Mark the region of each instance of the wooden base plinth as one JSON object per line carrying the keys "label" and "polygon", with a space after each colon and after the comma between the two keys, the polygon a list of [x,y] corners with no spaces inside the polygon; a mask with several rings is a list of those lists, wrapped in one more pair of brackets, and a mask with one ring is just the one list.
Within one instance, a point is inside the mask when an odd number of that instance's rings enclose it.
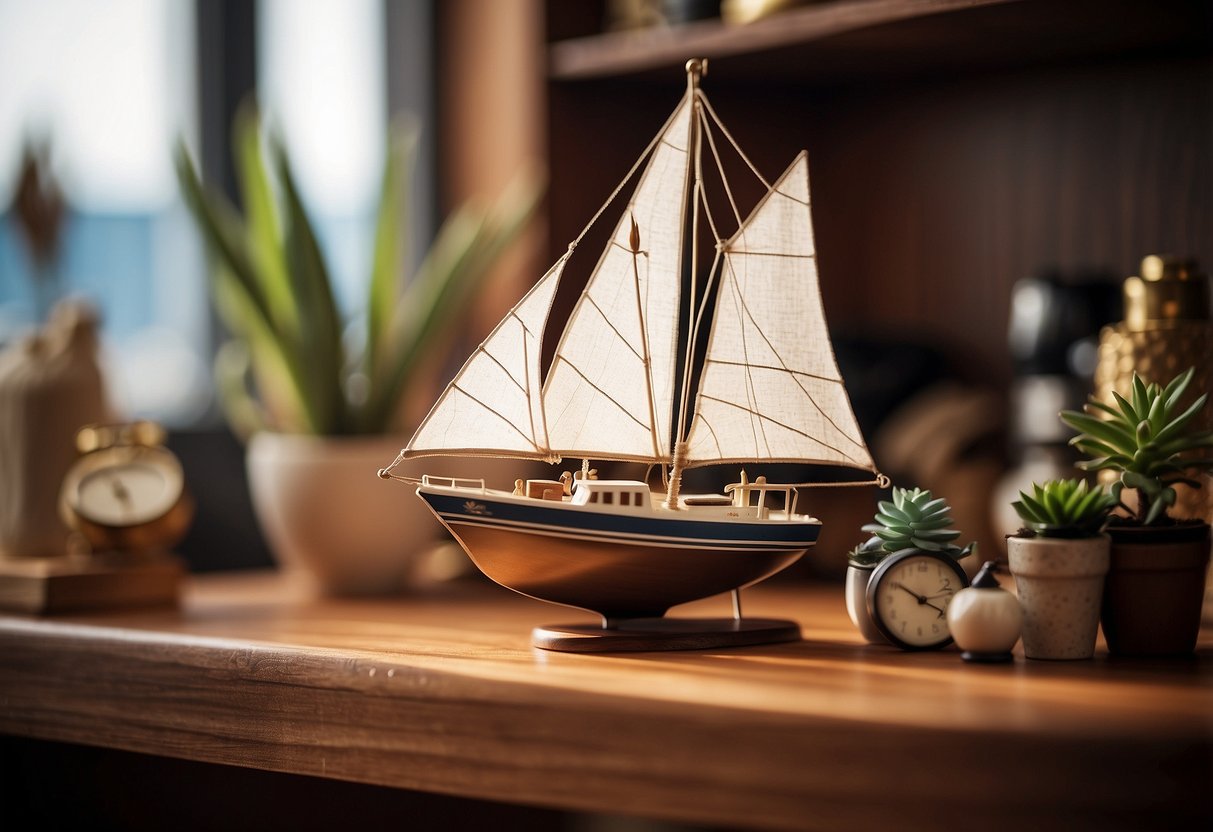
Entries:
{"label": "wooden base plinth", "polygon": [[691,619],[669,618],[626,619],[609,628],[586,625],[555,625],[533,629],[532,645],[547,650],[579,653],[663,651],[724,648],[796,641],[801,639],[800,625],[790,620],[755,618],[705,618]]}
{"label": "wooden base plinth", "polygon": [[90,609],[124,608],[175,604],[185,568],[180,558],[169,554],[141,555],[107,553],[96,555],[67,555],[58,557],[0,560],[0,610],[45,614]]}

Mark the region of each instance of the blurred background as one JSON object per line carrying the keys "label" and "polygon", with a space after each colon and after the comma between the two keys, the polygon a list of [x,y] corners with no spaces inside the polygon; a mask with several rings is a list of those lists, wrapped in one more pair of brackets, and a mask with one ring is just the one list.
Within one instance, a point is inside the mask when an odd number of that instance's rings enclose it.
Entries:
{"label": "blurred background", "polygon": [[[949,499],[964,535],[997,552],[1007,531],[1003,497],[1041,472],[1067,472],[1070,463],[1055,411],[1080,404],[1090,389],[1099,328],[1122,318],[1120,283],[1154,252],[1213,261],[1213,14],[1207,1],[1003,1],[941,13],[896,13],[859,27],[822,26],[818,8],[862,9],[863,1],[812,4],[755,0],[443,0],[0,0],[0,345],[42,321],[56,298],[83,294],[103,315],[103,361],[111,396],[123,415],[163,421],[199,501],[199,515],[182,550],[194,569],[245,568],[271,564],[249,510],[240,443],[228,432],[215,401],[210,364],[223,335],[209,303],[202,245],[178,194],[171,149],[183,137],[206,176],[237,199],[229,136],[239,103],[253,93],[287,144],[333,271],[344,314],[355,316],[368,261],[387,124],[411,113],[423,128],[406,234],[425,245],[448,210],[471,196],[499,192],[521,166],[537,161],[548,171],[548,196],[536,220],[467,313],[460,346],[478,343],[509,305],[561,254],[646,144],[682,91],[686,57],[711,57],[708,87],[716,109],[766,176],[774,175],[803,147],[809,151],[822,291],[841,369],[879,466],[899,484],[924,486]],[[838,576],[879,494],[827,488],[810,499],[828,524],[810,571]],[[563,284],[556,306],[570,307],[578,286]]]}

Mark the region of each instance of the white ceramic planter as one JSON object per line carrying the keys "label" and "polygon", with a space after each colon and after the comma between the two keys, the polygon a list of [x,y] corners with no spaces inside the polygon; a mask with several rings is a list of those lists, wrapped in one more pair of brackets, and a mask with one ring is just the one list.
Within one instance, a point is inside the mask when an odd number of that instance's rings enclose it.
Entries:
{"label": "white ceramic planter", "polygon": [[1109,567],[1109,537],[1102,535],[1094,538],[1065,539],[1059,538],[1008,538],[1009,568],[1015,579],[1019,600],[1024,612],[1022,640],[1027,658],[1062,660],[1090,659],[1094,653],[1104,579]]}
{"label": "white ceramic planter", "polygon": [[867,641],[874,644],[883,644],[888,643],[872,620],[868,610],[866,597],[869,579],[876,566],[864,567],[848,564],[845,587],[845,595],[847,611],[853,623]]}
{"label": "white ceramic planter", "polygon": [[[434,544],[445,532],[423,503],[402,483],[381,480],[375,474],[393,460],[402,444],[400,437],[335,438],[268,433],[254,435],[247,449],[246,462],[254,510],[269,545],[282,568],[310,574],[322,591],[335,594],[387,593],[405,588],[418,554]],[[406,462],[400,473],[413,474]]]}

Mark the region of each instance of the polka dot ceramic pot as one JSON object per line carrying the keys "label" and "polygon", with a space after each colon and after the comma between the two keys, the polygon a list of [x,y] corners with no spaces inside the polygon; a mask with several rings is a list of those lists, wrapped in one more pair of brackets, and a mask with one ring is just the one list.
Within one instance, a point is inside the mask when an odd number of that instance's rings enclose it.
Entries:
{"label": "polka dot ceramic pot", "polygon": [[1109,566],[1110,540],[1105,534],[1094,538],[1065,539],[1057,538],[1008,538],[1009,565],[1024,614],[1022,640],[1025,656],[1034,659],[1069,660],[1090,659],[1094,653],[1105,576]]}

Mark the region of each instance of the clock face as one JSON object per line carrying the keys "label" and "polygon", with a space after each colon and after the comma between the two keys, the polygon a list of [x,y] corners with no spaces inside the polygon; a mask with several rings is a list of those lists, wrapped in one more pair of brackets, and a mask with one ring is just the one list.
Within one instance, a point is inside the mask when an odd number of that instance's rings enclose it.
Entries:
{"label": "clock face", "polygon": [[181,497],[183,478],[179,464],[171,455],[158,449],[137,447],[94,452],[87,470],[78,479],[73,490],[73,508],[81,516],[95,523],[113,527],[129,527],[153,521],[169,512]]}
{"label": "clock face", "polygon": [[945,646],[952,641],[946,615],[948,607],[955,593],[969,584],[964,571],[948,556],[924,552],[914,551],[889,556],[872,574],[868,588],[868,605],[873,621],[890,642],[905,649],[928,649]]}

